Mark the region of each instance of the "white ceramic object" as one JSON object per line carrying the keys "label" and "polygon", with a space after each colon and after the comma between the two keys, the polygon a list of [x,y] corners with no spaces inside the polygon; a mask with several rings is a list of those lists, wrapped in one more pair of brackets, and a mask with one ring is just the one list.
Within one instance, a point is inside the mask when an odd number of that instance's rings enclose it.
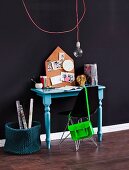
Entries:
{"label": "white ceramic object", "polygon": [[63,63],[63,69],[66,71],[72,71],[74,67],[74,65],[72,61],[70,60],[65,60]]}
{"label": "white ceramic object", "polygon": [[35,86],[35,88],[41,89],[43,87],[42,83],[36,83]]}

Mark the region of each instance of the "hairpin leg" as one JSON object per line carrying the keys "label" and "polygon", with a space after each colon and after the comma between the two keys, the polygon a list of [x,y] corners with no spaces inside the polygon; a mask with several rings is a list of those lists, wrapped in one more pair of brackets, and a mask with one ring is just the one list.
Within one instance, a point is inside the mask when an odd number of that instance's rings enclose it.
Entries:
{"label": "hairpin leg", "polygon": [[71,134],[69,133],[63,140],[64,133],[65,133],[67,128],[69,124],[69,121],[71,120],[69,120],[64,130],[60,140],[59,143],[60,144]]}
{"label": "hairpin leg", "polygon": [[80,146],[80,140],[76,141],[75,140],[75,145],[76,151],[78,151]]}
{"label": "hairpin leg", "polygon": [[67,138],[69,138],[67,137],[71,134],[69,133],[66,137],[60,140],[59,144],[60,144]]}
{"label": "hairpin leg", "polygon": [[94,143],[97,148],[98,146],[94,139],[93,138],[92,136],[90,139],[93,143]]}

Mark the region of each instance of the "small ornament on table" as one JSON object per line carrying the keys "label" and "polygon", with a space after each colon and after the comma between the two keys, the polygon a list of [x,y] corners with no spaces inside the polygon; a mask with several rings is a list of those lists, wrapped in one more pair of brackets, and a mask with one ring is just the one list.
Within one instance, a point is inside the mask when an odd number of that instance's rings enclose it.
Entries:
{"label": "small ornament on table", "polygon": [[86,77],[83,73],[82,75],[78,75],[76,79],[77,84],[80,86],[84,86],[86,82]]}

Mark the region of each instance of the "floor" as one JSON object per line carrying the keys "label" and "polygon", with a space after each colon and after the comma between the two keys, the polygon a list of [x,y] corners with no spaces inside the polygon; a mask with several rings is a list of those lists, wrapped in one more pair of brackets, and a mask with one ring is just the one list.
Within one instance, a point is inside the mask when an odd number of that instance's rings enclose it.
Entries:
{"label": "floor", "polygon": [[69,139],[62,143],[61,147],[58,146],[58,140],[56,141],[52,141],[52,146],[50,151],[47,150],[43,141],[42,146],[42,147],[40,152],[29,155],[14,155],[3,152],[3,148],[0,148],[0,170],[129,170],[129,130],[125,130],[127,131],[124,131],[109,133],[104,134],[103,138],[103,142],[96,148],[94,144],[92,142],[88,141],[83,141],[81,144],[80,149],[77,153],[75,150],[74,143]]}

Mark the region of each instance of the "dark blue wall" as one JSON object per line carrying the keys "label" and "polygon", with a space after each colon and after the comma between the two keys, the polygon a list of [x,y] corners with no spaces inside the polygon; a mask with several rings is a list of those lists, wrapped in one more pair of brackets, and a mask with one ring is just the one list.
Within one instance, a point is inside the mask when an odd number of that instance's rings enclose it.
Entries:
{"label": "dark blue wall", "polygon": [[[1,0],[0,11],[0,83],[0,138],[4,138],[4,124],[9,121],[17,121],[17,116],[15,102],[18,98],[23,105],[25,112],[27,118],[28,116],[29,104],[29,100],[32,96],[35,100],[34,107],[34,119],[40,121],[43,125],[42,131],[44,134],[43,108],[41,99],[33,94],[29,89],[34,86],[30,79],[31,77],[35,77],[38,82],[39,76],[45,74],[44,65],[44,61],[55,48],[59,46],[75,60],[76,74],[83,73],[83,67],[84,63],[97,63],[98,67],[99,83],[106,86],[106,89],[104,95],[103,108],[103,125],[108,125],[121,123],[125,123],[129,121],[129,78],[128,74],[129,70],[129,2],[128,0],[86,0],[87,8],[86,14],[80,26],[80,36],[81,46],[84,52],[83,57],[78,60],[74,58],[73,53],[76,41],[76,31],[61,35],[52,35],[41,32],[31,23],[26,14],[22,4],[21,0]],[[30,12],[39,24],[42,27],[53,31],[69,29],[75,25],[75,0],[43,0],[45,1],[37,0],[27,0],[26,3]],[[51,109],[52,113],[52,132],[61,131],[64,127],[65,117],[61,116],[57,116],[56,112],[67,110],[71,107],[74,99],[54,100],[53,105]],[[80,15],[82,12],[82,1],[80,0],[79,7]],[[94,125],[96,126],[96,117]]]}

